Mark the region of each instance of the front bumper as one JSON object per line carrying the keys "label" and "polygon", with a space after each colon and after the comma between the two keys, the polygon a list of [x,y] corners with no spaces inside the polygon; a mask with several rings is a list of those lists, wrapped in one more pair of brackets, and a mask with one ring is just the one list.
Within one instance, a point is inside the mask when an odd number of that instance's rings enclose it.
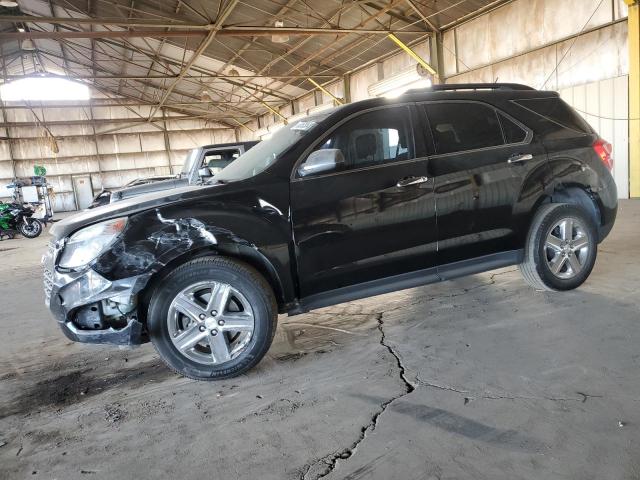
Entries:
{"label": "front bumper", "polygon": [[[103,321],[101,302],[107,299],[122,305],[134,304],[138,294],[148,282],[150,273],[113,281],[109,281],[90,268],[77,272],[62,272],[56,269],[55,262],[62,248],[52,243],[43,257],[45,304],[50,310],[65,335],[70,340],[87,343],[104,343],[122,345],[133,345],[142,343],[142,324],[138,321],[135,310],[128,312],[118,324],[122,326],[111,325]],[[79,323],[78,316],[83,310],[96,318],[95,328],[90,328],[85,320]]]}

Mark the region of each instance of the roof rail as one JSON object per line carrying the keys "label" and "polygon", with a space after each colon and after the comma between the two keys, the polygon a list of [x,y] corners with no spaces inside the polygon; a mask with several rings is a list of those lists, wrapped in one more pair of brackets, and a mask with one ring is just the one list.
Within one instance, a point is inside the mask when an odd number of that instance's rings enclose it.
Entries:
{"label": "roof rail", "polygon": [[536,90],[533,88],[526,85],[514,83],[467,83],[465,84],[439,84],[430,86],[430,90],[435,91],[473,90],[478,90],[482,89],[495,90]]}

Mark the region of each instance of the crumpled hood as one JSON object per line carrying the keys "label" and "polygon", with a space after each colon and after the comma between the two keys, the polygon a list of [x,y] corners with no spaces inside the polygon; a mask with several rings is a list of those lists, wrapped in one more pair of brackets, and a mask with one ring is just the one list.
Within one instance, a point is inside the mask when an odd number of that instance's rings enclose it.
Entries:
{"label": "crumpled hood", "polygon": [[137,196],[114,203],[87,210],[82,211],[53,224],[50,233],[56,240],[63,238],[83,227],[109,219],[129,215],[153,208],[180,201],[196,198],[205,195],[210,195],[212,189],[219,189],[225,186],[220,184],[212,185],[196,185],[160,191]]}

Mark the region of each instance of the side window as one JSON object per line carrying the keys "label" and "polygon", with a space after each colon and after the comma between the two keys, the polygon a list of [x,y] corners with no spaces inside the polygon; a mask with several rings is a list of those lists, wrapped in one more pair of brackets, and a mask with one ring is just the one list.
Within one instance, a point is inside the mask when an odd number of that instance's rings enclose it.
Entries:
{"label": "side window", "polygon": [[477,103],[450,103],[435,103],[425,105],[431,127],[437,155],[502,145],[504,142],[500,124],[495,110],[488,106]]}
{"label": "side window", "polygon": [[510,144],[523,142],[526,138],[527,132],[525,131],[518,125],[510,119],[501,113],[498,113],[503,131],[506,144]]}
{"label": "side window", "polygon": [[[380,109],[359,115],[340,126],[314,150],[307,160],[319,158],[315,152],[322,150],[330,151],[334,158],[340,159],[334,168],[308,171],[314,173],[326,173],[331,170],[339,169],[344,170],[354,169],[414,158],[413,138],[409,119],[411,115],[409,107],[401,106]],[[303,170],[299,170],[302,176],[308,176]],[[304,161],[303,166],[308,162]]]}
{"label": "side window", "polygon": [[239,150],[236,148],[232,149],[224,150],[216,150],[210,151],[205,153],[204,158],[203,165],[212,169],[212,173],[216,173],[222,169],[226,166],[232,161],[239,156]]}
{"label": "side window", "polygon": [[549,97],[547,98],[530,99],[514,100],[515,103],[531,111],[547,120],[566,128],[574,130],[580,133],[588,134],[593,133],[593,129],[577,112],[561,99],[557,97]]}

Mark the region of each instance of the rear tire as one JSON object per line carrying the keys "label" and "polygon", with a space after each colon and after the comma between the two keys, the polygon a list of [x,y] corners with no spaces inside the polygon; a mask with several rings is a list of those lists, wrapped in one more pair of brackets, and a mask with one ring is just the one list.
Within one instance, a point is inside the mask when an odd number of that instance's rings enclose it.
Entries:
{"label": "rear tire", "polygon": [[587,279],[593,268],[597,254],[597,228],[591,216],[581,207],[569,204],[545,204],[537,211],[533,219],[526,241],[524,256],[520,269],[525,280],[536,290],[563,291],[577,288]]}
{"label": "rear tire", "polygon": [[178,267],[162,280],[152,295],[148,311],[147,326],[151,341],[164,362],[177,373],[196,380],[220,380],[240,375],[255,366],[267,352],[273,339],[277,324],[277,304],[272,290],[264,278],[249,265],[223,257],[200,257]]}

